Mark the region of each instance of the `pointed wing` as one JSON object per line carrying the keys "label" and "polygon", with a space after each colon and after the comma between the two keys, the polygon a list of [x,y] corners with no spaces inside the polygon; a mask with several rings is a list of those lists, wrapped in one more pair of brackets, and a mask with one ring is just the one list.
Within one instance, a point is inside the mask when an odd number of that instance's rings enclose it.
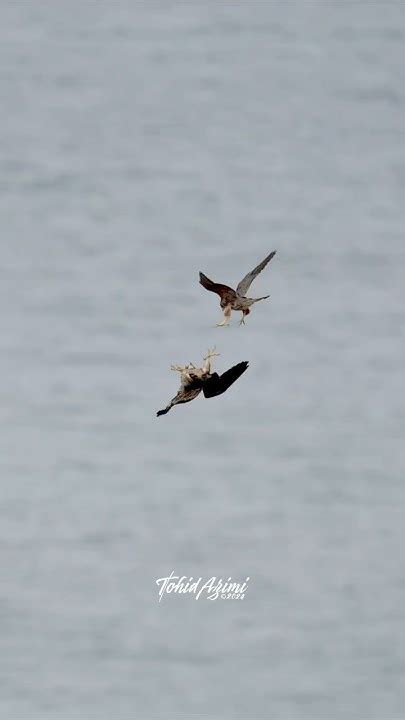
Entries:
{"label": "pointed wing", "polygon": [[167,407],[157,412],[157,417],[166,414],[174,405],[189,402],[196,398],[199,394],[201,390],[201,382],[198,387],[194,386],[194,385],[184,389],[180,389],[174,398],[170,402]]}
{"label": "pointed wing", "polygon": [[199,281],[202,286],[208,290],[217,293],[221,298],[221,305],[223,307],[229,303],[236,298],[236,292],[231,288],[223,284],[216,283],[211,280],[205,275],[201,271],[199,274],[200,279]]}
{"label": "pointed wing", "polygon": [[245,372],[248,367],[248,361],[242,361],[225,372],[220,376],[216,373],[211,374],[209,378],[203,382],[203,393],[206,398],[214,397],[223,393]]}
{"label": "pointed wing", "polygon": [[258,265],[242,279],[238,285],[236,290],[239,295],[245,296],[251,284],[255,278],[265,267],[269,263],[276,253],[276,251],[273,251]]}

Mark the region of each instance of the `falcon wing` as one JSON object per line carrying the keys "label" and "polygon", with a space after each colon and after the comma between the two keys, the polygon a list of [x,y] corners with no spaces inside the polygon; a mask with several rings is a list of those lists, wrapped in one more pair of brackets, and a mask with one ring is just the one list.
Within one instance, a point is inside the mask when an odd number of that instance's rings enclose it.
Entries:
{"label": "falcon wing", "polygon": [[210,291],[217,293],[221,298],[221,306],[225,307],[229,303],[236,298],[236,294],[235,290],[223,284],[216,283],[211,280],[201,272],[199,274],[200,280],[200,284],[205,288]]}
{"label": "falcon wing", "polygon": [[174,405],[189,402],[196,398],[199,394],[201,390],[201,383],[198,387],[194,386],[194,385],[184,389],[180,389],[174,398],[170,402],[167,407],[157,412],[157,417],[166,414]]}
{"label": "falcon wing", "polygon": [[251,284],[256,277],[265,267],[269,263],[276,253],[276,251],[273,251],[256,267],[243,278],[238,285],[236,291],[240,295],[245,296]]}
{"label": "falcon wing", "polygon": [[223,393],[245,372],[248,367],[248,361],[243,361],[229,369],[220,376],[216,373],[211,374],[208,379],[203,382],[203,393],[206,398],[214,397]]}

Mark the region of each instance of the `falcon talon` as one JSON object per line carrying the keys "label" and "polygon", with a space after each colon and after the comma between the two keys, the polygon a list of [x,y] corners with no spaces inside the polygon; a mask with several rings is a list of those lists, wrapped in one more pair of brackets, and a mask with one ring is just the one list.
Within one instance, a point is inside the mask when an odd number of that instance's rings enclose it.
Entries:
{"label": "falcon talon", "polygon": [[207,360],[213,357],[218,356],[221,354],[216,352],[216,348],[215,347],[211,349],[208,349],[207,356],[203,358],[205,359],[203,360]]}

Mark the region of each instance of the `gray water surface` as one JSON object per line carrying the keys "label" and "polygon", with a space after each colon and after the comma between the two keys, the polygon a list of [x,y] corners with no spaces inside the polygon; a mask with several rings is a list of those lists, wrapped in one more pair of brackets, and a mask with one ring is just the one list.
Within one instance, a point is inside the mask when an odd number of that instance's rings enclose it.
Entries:
{"label": "gray water surface", "polygon": [[[199,717],[209,720],[373,720],[397,720],[405,716],[405,475],[404,436],[405,14],[403,2],[103,2],[2,3],[0,28],[1,398],[0,466],[1,470],[0,711],[6,720],[144,720]],[[221,353],[214,366],[220,371],[241,360],[250,360],[249,371],[221,398],[195,400],[158,419],[154,415],[178,390],[170,363],[198,362],[214,343]],[[217,297],[198,286],[198,271],[232,286],[273,248],[278,255],[254,283],[254,294],[272,296],[256,306],[245,327],[213,328],[221,316]],[[177,575],[250,579],[244,600],[215,600],[171,593],[158,602],[156,579],[173,572]]]}

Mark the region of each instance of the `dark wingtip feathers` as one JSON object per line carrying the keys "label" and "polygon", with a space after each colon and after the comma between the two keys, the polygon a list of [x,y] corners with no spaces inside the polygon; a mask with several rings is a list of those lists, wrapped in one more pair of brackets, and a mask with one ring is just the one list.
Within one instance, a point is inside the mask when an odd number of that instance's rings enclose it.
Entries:
{"label": "dark wingtip feathers", "polygon": [[249,361],[242,361],[236,365],[236,367],[241,369],[241,374],[247,370],[249,366]]}
{"label": "dark wingtip feathers", "polygon": [[158,411],[156,414],[157,418],[158,417],[167,413],[170,409],[170,407],[163,409]]}
{"label": "dark wingtip feathers", "polygon": [[243,374],[249,367],[249,361],[243,361],[240,363],[241,367],[241,374]]}

